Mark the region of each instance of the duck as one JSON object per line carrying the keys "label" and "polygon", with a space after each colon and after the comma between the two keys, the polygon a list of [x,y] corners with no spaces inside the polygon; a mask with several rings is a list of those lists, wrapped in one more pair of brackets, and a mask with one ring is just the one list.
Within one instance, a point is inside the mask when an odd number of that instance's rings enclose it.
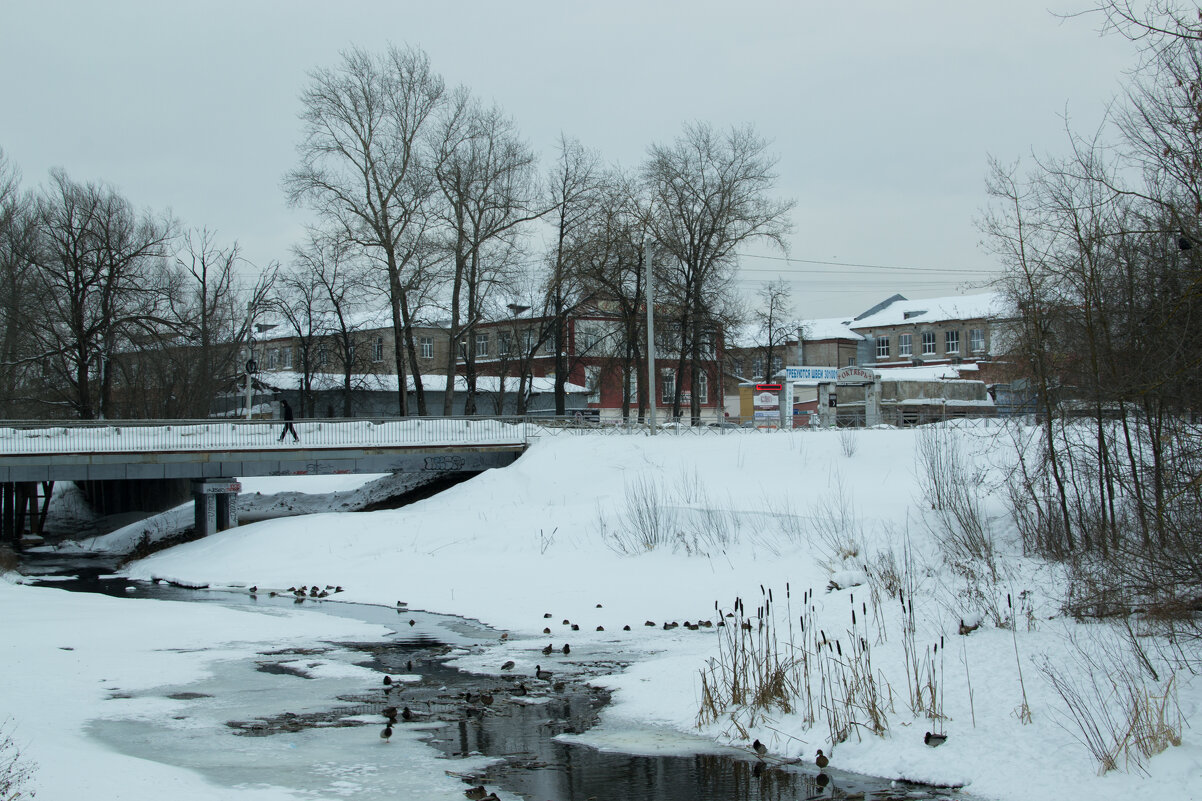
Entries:
{"label": "duck", "polygon": [[484,705],[489,706],[493,704],[494,696],[490,693],[482,693],[479,697],[480,702]]}
{"label": "duck", "polygon": [[549,627],[545,627],[543,630],[543,634],[547,635],[551,634],[551,631]]}
{"label": "duck", "polygon": [[258,588],[257,585],[253,585],[248,589],[249,593],[253,594],[258,592]]}
{"label": "duck", "polygon": [[465,796],[472,801],[480,801],[485,798],[488,793],[485,787],[482,785],[465,790]]}
{"label": "duck", "polygon": [[821,749],[818,748],[815,763],[819,769],[825,769],[829,764],[829,758],[825,755]]}
{"label": "duck", "polygon": [[407,706],[402,708],[401,714],[401,718],[406,721],[411,721],[413,718],[413,714]]}
{"label": "duck", "polygon": [[385,675],[382,682],[385,687],[390,686],[394,683],[390,675]]}
{"label": "duck", "polygon": [[536,670],[535,675],[537,679],[546,680],[551,678],[553,674],[552,672],[542,670],[540,665],[536,665]]}
{"label": "duck", "polygon": [[408,621],[409,626],[411,627],[415,626],[416,622],[413,618]]}
{"label": "duck", "polygon": [[391,725],[387,725],[383,730],[380,735],[381,739],[382,739],[387,743],[390,739],[393,734],[393,729]]}
{"label": "duck", "polygon": [[943,744],[947,739],[947,734],[938,734],[927,731],[924,737],[924,743],[931,747],[937,747]]}
{"label": "duck", "polygon": [[528,693],[528,688],[524,683],[520,683],[514,691],[514,694],[520,696],[526,696]]}
{"label": "duck", "polygon": [[762,757],[767,753],[767,748],[758,738],[753,741],[752,747],[757,756]]}
{"label": "duck", "polygon": [[552,653],[554,649],[552,644],[549,644],[542,649],[543,655],[548,656]]}
{"label": "duck", "polygon": [[562,652],[565,656],[570,654],[570,645],[566,643],[565,643],[562,648]]}
{"label": "duck", "polygon": [[515,666],[515,662],[512,660],[508,660],[501,666],[501,670],[506,671],[512,670]]}

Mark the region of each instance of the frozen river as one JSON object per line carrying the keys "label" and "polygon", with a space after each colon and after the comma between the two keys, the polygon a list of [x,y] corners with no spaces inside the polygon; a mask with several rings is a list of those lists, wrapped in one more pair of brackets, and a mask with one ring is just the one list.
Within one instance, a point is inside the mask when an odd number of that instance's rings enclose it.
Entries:
{"label": "frozen river", "polygon": [[[464,619],[370,606],[326,602],[305,607],[386,626],[395,633],[383,641],[333,644],[301,650],[279,649],[265,642],[254,655],[220,660],[205,679],[184,683],[170,681],[136,692],[143,711],[147,700],[163,698],[163,714],[122,714],[123,693],[114,686],[110,713],[88,724],[87,733],[122,754],[198,771],[220,787],[285,787],[298,797],[374,799],[459,799],[470,786],[484,784],[504,799],[627,801],[790,801],[865,793],[867,798],[922,798],[939,792],[831,771],[820,777],[811,766],[761,761],[750,754],[666,730],[598,725],[606,694],[581,682],[539,682],[528,677],[482,676],[451,668],[447,661],[497,639],[499,632]],[[266,613],[293,608],[293,600],[238,592],[184,589],[97,575],[107,568],[42,565],[42,569],[64,569],[81,577],[76,581],[55,581],[55,586],[125,597],[158,598],[260,608]],[[411,721],[398,721],[389,742],[380,738],[388,706],[411,709]],[[611,672],[616,663],[598,659],[595,672]],[[462,777],[461,789],[450,791],[446,775]],[[379,678],[386,673],[397,680],[387,693]]]}

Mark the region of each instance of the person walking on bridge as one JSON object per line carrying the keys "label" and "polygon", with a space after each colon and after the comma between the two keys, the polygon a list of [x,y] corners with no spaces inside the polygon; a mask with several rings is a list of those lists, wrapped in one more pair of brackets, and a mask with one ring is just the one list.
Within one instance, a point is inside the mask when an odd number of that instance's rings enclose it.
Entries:
{"label": "person walking on bridge", "polygon": [[279,442],[283,442],[286,434],[291,433],[294,442],[299,442],[299,437],[293,424],[294,416],[293,411],[287,400],[281,399],[282,411],[282,418],[284,422],[284,426],[279,438]]}

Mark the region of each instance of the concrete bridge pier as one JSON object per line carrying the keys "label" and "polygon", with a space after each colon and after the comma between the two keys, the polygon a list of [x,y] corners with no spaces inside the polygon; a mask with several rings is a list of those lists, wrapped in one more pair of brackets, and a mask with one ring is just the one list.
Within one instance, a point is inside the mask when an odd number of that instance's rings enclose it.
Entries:
{"label": "concrete bridge pier", "polygon": [[23,481],[21,482],[3,482],[0,492],[0,542],[7,542],[18,547],[26,531],[38,538],[42,533],[54,484],[54,481]]}
{"label": "concrete bridge pier", "polygon": [[237,508],[237,495],[241,490],[241,483],[232,478],[206,478],[192,481],[192,493],[194,498],[195,520],[195,527],[197,534],[204,536],[238,526]]}

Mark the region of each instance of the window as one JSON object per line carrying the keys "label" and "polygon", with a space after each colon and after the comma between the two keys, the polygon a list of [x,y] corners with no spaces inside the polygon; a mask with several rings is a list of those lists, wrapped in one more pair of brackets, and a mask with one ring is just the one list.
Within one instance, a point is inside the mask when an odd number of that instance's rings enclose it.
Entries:
{"label": "window", "polygon": [[904,357],[909,357],[913,355],[912,344],[912,334],[906,333],[899,335],[899,356]]}
{"label": "window", "polygon": [[700,371],[698,377],[697,395],[700,403],[704,404],[708,403],[708,374],[704,371]]}
{"label": "window", "polygon": [[985,333],[983,329],[970,329],[970,348],[973,353],[981,353],[985,351]]}
{"label": "window", "polygon": [[315,354],[315,365],[319,367],[323,367],[327,364],[328,358],[327,349],[325,343],[318,343]]}
{"label": "window", "polygon": [[773,356],[771,364],[772,366],[772,375],[774,376],[783,369],[783,356]]}
{"label": "window", "polygon": [[384,361],[384,341],[382,336],[376,336],[372,345],[372,361],[378,363]]}
{"label": "window", "polygon": [[926,331],[921,333],[922,339],[922,355],[934,355],[936,351],[935,333],[931,331]]}
{"label": "window", "polygon": [[713,358],[715,354],[716,333],[712,331],[706,331],[701,334],[700,345],[701,356],[708,358]]}
{"label": "window", "polygon": [[292,351],[291,347],[285,347],[281,349],[281,365],[283,369],[292,369]]}
{"label": "window", "polygon": [[585,367],[585,373],[586,387],[589,392],[588,403],[601,403],[601,382],[600,367],[593,366]]}
{"label": "window", "polygon": [[477,333],[475,336],[475,355],[478,357],[487,357],[489,354],[489,333]]}
{"label": "window", "polygon": [[661,404],[672,404],[675,394],[675,372],[672,370],[664,370],[662,373],[661,386]]}
{"label": "window", "polygon": [[891,353],[891,340],[887,337],[879,337],[876,341],[876,354],[878,360],[890,358]]}
{"label": "window", "polygon": [[763,357],[755,357],[752,362],[752,378],[760,378],[764,376],[764,361]]}
{"label": "window", "polygon": [[272,370],[277,369],[279,362],[279,353],[278,349],[272,348],[267,351],[267,369]]}
{"label": "window", "polygon": [[600,341],[600,336],[595,330],[581,326],[576,330],[576,354],[585,354],[595,351]]}
{"label": "window", "polygon": [[498,356],[507,356],[511,353],[512,336],[509,332],[500,332],[498,335]]}
{"label": "window", "polygon": [[638,383],[639,379],[637,369],[632,369],[629,374],[628,398],[632,404],[637,404],[638,400]]}
{"label": "window", "polygon": [[420,357],[424,360],[430,360],[434,358],[434,345],[432,337],[420,337]]}
{"label": "window", "polygon": [[737,358],[733,360],[733,371],[736,376],[742,376],[744,368],[744,360],[741,358]]}
{"label": "window", "polygon": [[856,357],[852,356],[847,357],[847,362],[846,366],[850,367],[856,365]]}
{"label": "window", "polygon": [[945,353],[950,354],[958,354],[960,347],[960,332],[957,330],[949,330],[945,332]]}

